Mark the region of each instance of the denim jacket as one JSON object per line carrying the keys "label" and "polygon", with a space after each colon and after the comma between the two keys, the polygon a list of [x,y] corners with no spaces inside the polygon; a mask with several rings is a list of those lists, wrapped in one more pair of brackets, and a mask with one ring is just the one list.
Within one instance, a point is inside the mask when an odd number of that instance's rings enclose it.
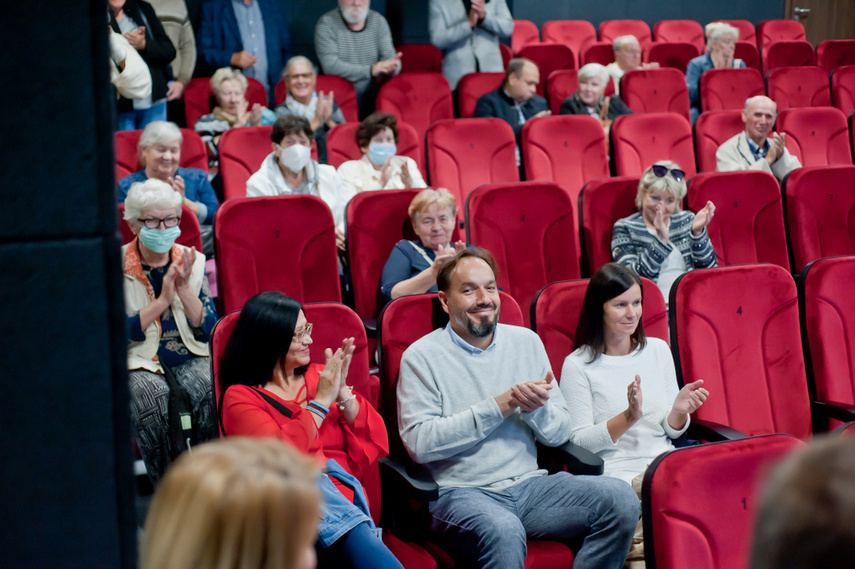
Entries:
{"label": "denim jacket", "polygon": [[[361,485],[358,480],[346,471],[334,460],[329,459],[326,464],[322,475],[319,479],[319,486],[324,500],[318,540],[323,547],[328,547],[341,537],[361,523],[367,522],[370,528],[378,531],[369,515],[368,503]],[[354,502],[352,503],[336,488],[330,477],[336,478],[340,482],[354,491]]]}

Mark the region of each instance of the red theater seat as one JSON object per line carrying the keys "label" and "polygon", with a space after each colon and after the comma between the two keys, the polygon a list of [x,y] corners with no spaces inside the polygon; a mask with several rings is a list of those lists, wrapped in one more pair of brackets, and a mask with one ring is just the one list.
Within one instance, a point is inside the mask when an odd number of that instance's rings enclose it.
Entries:
{"label": "red theater seat", "polygon": [[830,73],[838,67],[855,65],[855,40],[850,39],[848,40],[827,40],[820,42],[816,51],[817,63],[826,73]]}
{"label": "red theater seat", "polygon": [[690,120],[690,106],[685,73],[672,68],[630,70],[621,78],[621,98],[635,113],[666,112],[677,113]]}
{"label": "red theater seat", "polygon": [[518,53],[521,48],[526,45],[540,43],[540,33],[536,24],[527,20],[514,20],[514,26],[511,41],[511,48],[514,54]]}
{"label": "red theater seat", "polygon": [[747,68],[752,68],[757,70],[761,70],[761,59],[756,44],[742,41],[737,41],[735,46],[734,57],[743,60]]}
{"label": "red theater seat", "polygon": [[832,104],[843,112],[846,117],[850,116],[855,107],[855,65],[850,65],[837,68],[831,73],[831,90]]}
{"label": "red theater seat", "polygon": [[612,42],[608,41],[589,42],[583,49],[580,59],[580,66],[590,63],[599,63],[603,65],[607,65],[615,61],[613,46]]}
{"label": "red theater seat", "polygon": [[716,170],[716,152],[721,144],[744,130],[741,110],[721,110],[705,112],[700,115],[694,126],[695,134],[695,150],[699,172],[711,172]]}
{"label": "red theater seat", "polygon": [[763,55],[771,44],[783,41],[798,41],[805,40],[805,32],[803,24],[795,20],[767,20],[759,23],[756,28],[757,42],[758,48]]}
{"label": "red theater seat", "polygon": [[259,170],[265,157],[272,152],[272,143],[270,138],[272,131],[272,126],[232,128],[221,135],[219,145],[219,154],[220,172],[223,184],[224,196],[226,200],[233,198],[246,196],[246,183],[253,173]]}
{"label": "red theater seat", "polygon": [[[196,122],[204,115],[210,113],[216,103],[210,88],[210,78],[204,78],[195,78],[188,81],[183,94],[185,110],[185,120],[188,127],[192,129]],[[250,107],[256,103],[268,107],[268,100],[265,88],[259,81],[251,77],[245,77],[248,84],[245,97]]]}
{"label": "red theater seat", "polygon": [[831,101],[828,74],[820,68],[815,66],[806,67],[782,67],[774,69],[767,74],[768,97],[776,102],[778,111],[788,108],[801,107],[808,107],[831,106]]}
{"label": "red theater seat", "polygon": [[428,43],[419,43],[415,44],[403,44],[395,47],[396,52],[402,53],[401,62],[401,73],[442,73],[442,53],[435,45]]}
{"label": "red theater seat", "polygon": [[586,20],[555,20],[544,23],[543,27],[543,42],[549,42],[560,43],[570,48],[575,55],[580,56],[583,49],[588,43],[596,41],[596,31],[592,24]]}
{"label": "red theater seat", "polygon": [[691,126],[688,119],[677,113],[665,112],[655,112],[621,116],[616,119],[611,128],[612,146],[615,159],[615,171],[617,176],[641,175],[645,169],[659,160],[673,160],[686,172],[688,178],[696,173]]}
{"label": "red theater seat", "polygon": [[743,109],[746,99],[758,95],[765,95],[765,87],[762,75],[757,69],[748,67],[739,69],[711,69],[702,74],[700,80],[700,99],[702,112],[730,109]]}
{"label": "red theater seat", "polygon": [[[363,156],[356,142],[356,132],[360,123],[345,123],[332,128],[327,136],[327,146],[328,156],[327,163],[337,168],[344,162],[350,160],[358,160]],[[397,155],[410,157],[417,163],[420,172],[424,173],[424,152],[422,147],[421,140],[413,127],[403,122],[398,121],[397,125],[398,131]]]}
{"label": "red theater seat", "polygon": [[852,156],[850,148],[849,133],[846,118],[840,110],[832,107],[817,107],[813,108],[803,108],[785,109],[779,112],[776,127],[777,131],[787,133],[786,146],[791,154],[797,157],[803,166],[815,166],[839,164],[852,164]]}
{"label": "red theater seat", "polygon": [[478,99],[483,95],[498,88],[502,85],[505,76],[505,72],[498,72],[492,73],[480,72],[466,74],[460,80],[457,87],[457,95],[459,118],[470,118],[473,116]]}
{"label": "red theater seat", "polygon": [[766,74],[775,69],[782,67],[816,66],[816,59],[813,46],[808,41],[781,41],[770,45],[763,51],[763,69]]}
{"label": "red theater seat", "polygon": [[780,186],[774,176],[764,171],[740,171],[736,172],[712,172],[699,174],[690,181],[688,193],[688,209],[696,213],[710,200],[716,205],[715,219],[706,227],[716,252],[719,266],[758,263],[772,263],[789,270],[789,261]]}
{"label": "red theater seat", "polygon": [[[120,131],[115,133],[114,143],[116,166],[116,178],[117,182],[126,176],[142,169],[137,148],[140,137],[143,133],[142,129],[132,131]],[[182,135],[180,167],[187,168],[196,168],[207,171],[208,167],[207,150],[199,135],[191,129],[182,128],[180,131]]]}
{"label": "red theater seat", "polygon": [[573,51],[565,45],[556,43],[542,43],[523,47],[517,54],[518,57],[530,59],[538,66],[540,81],[537,88],[537,95],[545,96],[545,86],[549,74],[556,70],[563,69],[575,69],[577,59]]}
{"label": "red theater seat", "polygon": [[726,23],[738,29],[739,31],[739,36],[738,41],[743,42],[748,42],[757,47],[757,40],[755,27],[749,20],[717,20]]}
{"label": "red theater seat", "polygon": [[438,120],[453,118],[453,103],[451,91],[447,80],[440,73],[408,73],[392,77],[381,87],[377,97],[376,110],[395,114],[399,121],[406,122],[415,129],[421,140],[430,126]]}
{"label": "red theater seat", "polygon": [[587,274],[592,274],[603,265],[612,261],[611,252],[612,233],[615,222],[636,212],[635,200],[639,183],[639,177],[627,176],[625,177],[603,178],[590,181],[582,189],[579,199],[579,222],[581,229],[581,243],[586,266],[588,270]]}
{"label": "red theater seat", "polygon": [[700,54],[696,46],[691,43],[663,42],[655,42],[648,45],[644,52],[643,59],[646,62],[656,62],[663,68],[673,68],[685,74],[689,62]]}
{"label": "red theater seat", "polygon": [[626,35],[633,35],[638,41],[643,50],[652,40],[650,28],[646,22],[639,20],[633,20],[625,19],[623,20],[607,20],[600,23],[598,30],[598,37],[601,42],[613,42],[615,38]]}
{"label": "red theater seat", "polygon": [[664,42],[682,42],[692,44],[696,49],[697,53],[703,52],[705,45],[704,29],[698,21],[690,20],[663,20],[658,22],[654,25],[653,34],[655,43]]}

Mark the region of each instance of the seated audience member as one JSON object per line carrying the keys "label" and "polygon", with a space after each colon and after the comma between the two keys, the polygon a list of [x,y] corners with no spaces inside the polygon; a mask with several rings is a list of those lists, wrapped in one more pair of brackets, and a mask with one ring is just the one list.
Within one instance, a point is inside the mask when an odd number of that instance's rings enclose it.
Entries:
{"label": "seated audience member", "polygon": [[396,155],[399,138],[396,118],[393,114],[376,112],[362,121],[356,132],[356,142],[363,156],[360,160],[353,160],[345,162],[338,167],[338,175],[349,191],[354,194],[369,190],[415,188],[425,188],[426,184],[415,161],[410,157]]}
{"label": "seated audience member", "polygon": [[776,121],[776,102],[765,96],[760,95],[747,99],[742,114],[745,130],[724,142],[716,152],[717,171],[762,170],[771,173],[780,181],[791,171],[801,167],[799,160],[788,152],[785,145],[785,133],[776,133],[772,130]]}
{"label": "seated audience member", "polygon": [[223,389],[221,415],[223,431],[228,436],[274,437],[317,459],[325,468],[319,484],[324,499],[317,549],[321,567],[396,568],[402,567],[376,534],[360,480],[368,466],[389,453],[387,433],[383,419],[364,397],[347,384],[349,368],[354,350],[354,338],[345,338],[335,352],[327,346],[325,365],[310,362],[312,323],[307,322],[300,303],[280,292],[271,291],[252,296],[244,306],[224,352],[218,379]]}
{"label": "seated audience member", "polygon": [[564,471],[549,475],[537,465],[536,441],[551,447],[565,443],[571,430],[571,415],[554,379],[545,350],[538,336],[527,328],[497,323],[501,302],[496,281],[496,264],[489,252],[474,248],[464,250],[443,264],[437,277],[439,299],[450,320],[446,328],[435,330],[411,345],[403,354],[397,393],[401,439],[414,462],[423,464],[439,486],[439,498],[428,504],[432,529],[448,547],[468,558],[465,566],[522,568],[526,558],[526,538],[568,540],[584,538],[574,560],[575,567],[622,568],[641,507],[630,486],[617,479],[599,476],[576,476]]}
{"label": "seated audience member", "polygon": [[269,105],[274,101],[274,88],[279,79],[284,63],[288,58],[290,48],[289,43],[288,24],[281,3],[275,0],[244,0],[240,2],[229,0],[208,0],[201,4],[201,21],[197,40],[198,56],[202,67],[209,73],[221,68],[231,67],[241,70],[246,77],[251,77],[260,81],[267,91]]}
{"label": "seated audience member", "polygon": [[641,54],[642,50],[638,41],[633,35],[626,35],[615,38],[613,42],[613,48],[615,57],[615,61],[607,65],[606,69],[613,82],[614,86],[615,94],[620,95],[620,80],[627,71],[638,69],[659,68],[659,62],[641,63]]}
{"label": "seated audience member", "polygon": [[458,0],[429,0],[429,24],[430,42],[443,52],[442,72],[448,81],[452,90],[456,89],[459,79],[466,74],[477,72],[502,72],[504,67],[499,44],[499,38],[506,39],[512,35],[514,22],[505,0],[473,0],[469,2],[462,2]]}
{"label": "seated audience member", "polygon": [[317,72],[315,67],[309,59],[303,56],[294,56],[286,63],[282,76],[286,89],[286,99],[275,110],[276,116],[295,115],[301,116],[310,122],[317,148],[319,163],[327,164],[326,138],[328,131],[336,125],[346,123],[345,118],[340,108],[334,99],[334,91],[317,93],[315,89],[317,78]]}
{"label": "seated audience member", "polygon": [[617,94],[607,97],[603,96],[607,85],[609,76],[605,67],[597,63],[590,63],[583,66],[578,73],[578,90],[561,104],[560,115],[570,114],[574,115],[585,114],[592,116],[604,122],[604,125],[610,125],[613,120],[619,116],[634,113],[625,105]]}
{"label": "seated audience member", "polygon": [[[369,9],[370,0],[338,0],[338,7],[320,16],[315,28],[315,49],[324,73],[339,76],[353,83],[363,116],[369,114],[374,108],[374,100],[366,100],[365,106],[361,105],[368,87],[376,88],[378,80],[400,73],[401,67],[401,53],[395,52],[390,28],[385,18],[377,12]],[[377,95],[372,88],[372,96]]]}
{"label": "seated audience member", "polygon": [[275,120],[275,114],[269,109],[257,103],[250,108],[245,96],[248,84],[246,78],[237,70],[226,67],[216,71],[210,80],[211,90],[216,100],[216,105],[212,112],[199,118],[194,127],[195,131],[200,134],[208,149],[209,161],[214,167],[218,162],[218,147],[220,136],[226,131],[234,127],[271,125]]}
{"label": "seated audience member", "polygon": [[[642,284],[637,274],[626,266],[609,262],[595,273],[588,284],[576,332],[576,350],[566,357],[562,370],[560,387],[570,410],[571,423],[570,440],[600,456],[604,462],[604,475],[619,478],[632,486],[640,500],[643,476],[649,464],[659,455],[674,449],[671,440],[680,437],[689,427],[689,415],[702,405],[709,394],[700,379],[679,389],[670,349],[664,340],[646,337],[642,325]],[[642,526],[639,519],[626,567],[644,567]]]}
{"label": "seated audience member", "polygon": [[182,196],[166,182],[153,178],[132,185],[125,200],[124,218],[137,238],[122,247],[128,355],[132,426],[148,473],[153,481],[159,481],[170,461],[182,451],[175,439],[184,442],[184,436],[176,437],[176,424],[183,425],[185,417],[170,416],[170,409],[186,405],[199,443],[216,435],[216,422],[213,416],[211,396],[211,366],[209,358],[209,336],[217,319],[205,272],[205,257],[196,251],[174,243],[179,234]]}
{"label": "seated audience member", "polygon": [[109,29],[111,82],[115,88],[117,97],[124,97],[128,99],[142,100],[151,96],[152,81],[149,69],[141,57],[124,36]]}
{"label": "seated audience member", "polygon": [[638,212],[615,223],[611,245],[612,256],[615,261],[631,268],[638,274],[656,282],[667,302],[672,284],[680,275],[693,269],[715,267],[718,261],[706,228],[715,213],[715,205],[710,201],[696,214],[681,210],[681,203],[687,192],[685,173],[673,162],[665,160],[656,163],[647,169],[641,177],[635,202]]}
{"label": "seated audience member", "polygon": [[168,83],[167,102],[182,98],[184,88],[193,75],[196,62],[196,42],[193,29],[189,17],[185,0],[149,0],[159,20],[176,51],[176,55],[170,64],[174,78]]}
{"label": "seated audience member", "polygon": [[536,64],[530,60],[522,58],[514,58],[508,64],[505,79],[500,87],[483,95],[478,99],[473,116],[477,118],[486,117],[499,118],[509,123],[514,131],[517,144],[517,165],[521,166],[520,153],[519,149],[520,145],[522,128],[529,119],[552,115],[545,99],[535,93],[540,80],[539,70]]}
{"label": "seated audience member", "polygon": [[691,107],[691,119],[693,124],[701,112],[700,93],[700,78],[703,73],[711,69],[742,68],[747,67],[741,59],[734,59],[735,45],[740,33],[738,29],[725,23],[715,22],[707,25],[706,30],[708,53],[697,57],[691,60],[687,67],[686,75]]}
{"label": "seated audience member", "polygon": [[298,115],[286,115],[277,119],[271,133],[272,151],[264,160],[259,170],[251,176],[247,182],[247,197],[307,194],[320,197],[331,209],[336,227],[337,242],[340,249],[344,249],[344,236],[345,206],[353,195],[342,183],[334,167],[320,164],[311,158],[311,143],[312,131],[308,120]]}
{"label": "seated audience member", "polygon": [[436,279],[442,264],[464,248],[465,244],[462,240],[455,243],[451,241],[456,221],[457,207],[453,195],[445,188],[433,189],[429,188],[418,193],[411,202],[408,212],[417,239],[413,241],[401,240],[394,247],[384,267],[381,279],[381,291],[385,299],[389,300],[405,295],[437,292]]}
{"label": "seated audience member", "polygon": [[166,182],[182,195],[183,202],[198,218],[202,230],[203,246],[206,255],[213,255],[213,223],[219,204],[214,190],[207,178],[207,172],[199,169],[179,167],[183,137],[180,130],[173,122],[156,121],[149,124],[139,138],[138,149],[143,169],[125,177],[118,182],[118,201],[123,204],[132,184],[152,178]]}
{"label": "seated audience member", "polygon": [[774,468],[761,494],[754,529],[754,535],[749,567],[755,569],[844,569],[850,567],[855,556],[855,457],[855,437],[848,434],[814,439],[806,448],[797,450]]}
{"label": "seated audience member", "polygon": [[171,77],[169,65],[175,56],[175,50],[150,4],[142,0],[109,0],[109,24],[113,32],[122,34],[128,42],[142,57],[149,69],[152,82],[151,94],[143,99],[132,99],[120,97],[117,103],[118,125],[119,130],[135,130],[144,128],[152,120],[167,120],[166,110],[167,84]]}
{"label": "seated audience member", "polygon": [[300,455],[294,448],[275,440],[231,437],[206,444],[180,457],[169,471],[155,493],[148,513],[140,547],[140,569],[216,569],[226,567],[246,569],[314,569],[316,562],[315,545],[321,502],[318,484],[319,468],[308,458]]}

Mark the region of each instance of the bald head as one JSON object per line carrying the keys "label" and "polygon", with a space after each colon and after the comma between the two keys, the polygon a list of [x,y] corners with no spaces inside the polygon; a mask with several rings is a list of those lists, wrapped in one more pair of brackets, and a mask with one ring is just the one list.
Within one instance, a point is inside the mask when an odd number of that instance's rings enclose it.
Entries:
{"label": "bald head", "polygon": [[640,68],[641,56],[641,49],[638,40],[632,35],[626,35],[615,38],[613,45],[615,57],[615,61],[623,71],[628,71]]}
{"label": "bald head", "polygon": [[765,145],[765,139],[768,138],[774,126],[776,118],[776,103],[768,97],[760,95],[747,99],[742,115],[742,119],[745,125],[746,136],[759,146]]}

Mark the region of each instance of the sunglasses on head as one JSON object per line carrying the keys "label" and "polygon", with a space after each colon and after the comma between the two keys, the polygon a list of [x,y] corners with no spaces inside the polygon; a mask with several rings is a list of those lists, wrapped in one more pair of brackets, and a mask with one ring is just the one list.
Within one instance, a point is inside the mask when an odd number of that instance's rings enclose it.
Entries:
{"label": "sunglasses on head", "polygon": [[652,171],[654,175],[660,178],[666,176],[666,174],[670,172],[671,176],[674,180],[678,182],[682,182],[685,178],[685,171],[678,169],[670,169],[666,166],[662,165],[652,165]]}

